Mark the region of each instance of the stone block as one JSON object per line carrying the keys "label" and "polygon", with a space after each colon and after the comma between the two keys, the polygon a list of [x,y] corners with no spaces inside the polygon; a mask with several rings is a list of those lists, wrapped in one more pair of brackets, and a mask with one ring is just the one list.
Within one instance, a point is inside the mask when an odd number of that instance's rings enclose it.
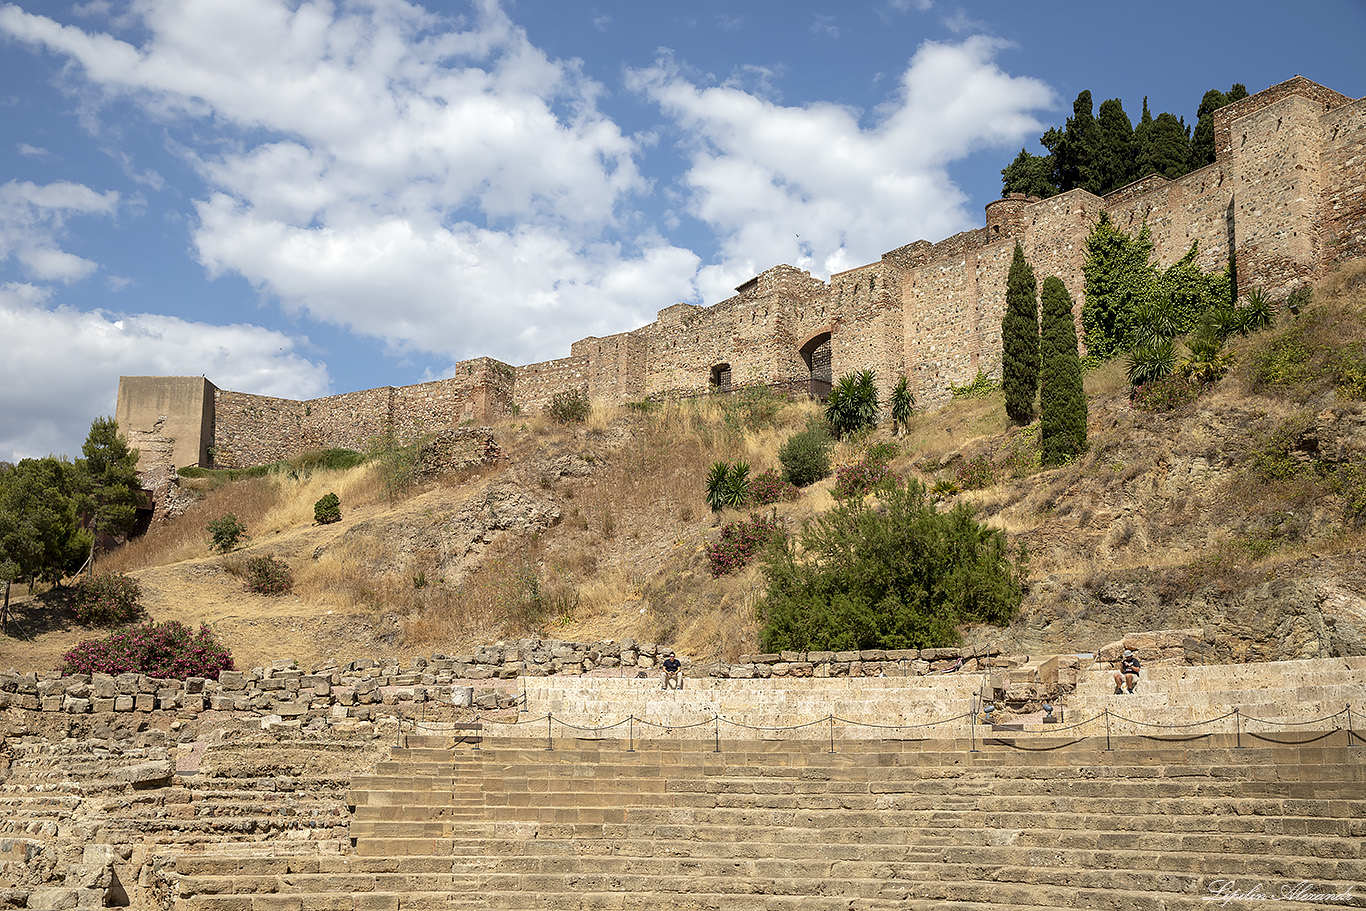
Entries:
{"label": "stone block", "polygon": [[188,677],[184,683],[184,692],[188,694],[199,694],[203,692],[206,681],[204,677]]}
{"label": "stone block", "polygon": [[246,673],[241,671],[222,671],[219,675],[218,682],[224,692],[234,692],[244,690],[246,686]]}
{"label": "stone block", "polygon": [[92,700],[92,711],[96,713],[106,713],[115,711],[116,698],[97,698]]}
{"label": "stone block", "polygon": [[84,698],[78,698],[68,695],[63,698],[62,710],[67,713],[72,714],[85,714],[90,712],[91,708],[91,700]]}
{"label": "stone block", "polygon": [[63,695],[48,695],[50,696],[37,697],[40,705],[40,710],[46,712],[59,712],[62,710],[63,702],[66,697]]}
{"label": "stone block", "polygon": [[126,712],[133,711],[135,707],[135,700],[133,695],[117,695],[114,700],[113,710],[117,712]]}
{"label": "stone block", "polygon": [[921,652],[917,649],[899,649],[897,650],[887,650],[885,654],[885,660],[892,661],[909,661],[918,659]]}
{"label": "stone block", "polygon": [[136,789],[164,786],[170,784],[174,771],[174,764],[169,760],[162,760],[141,763],[121,769],[118,773],[119,777]]}
{"label": "stone block", "polygon": [[845,651],[835,652],[833,660],[838,663],[847,664],[860,660],[860,652],[856,651]]}

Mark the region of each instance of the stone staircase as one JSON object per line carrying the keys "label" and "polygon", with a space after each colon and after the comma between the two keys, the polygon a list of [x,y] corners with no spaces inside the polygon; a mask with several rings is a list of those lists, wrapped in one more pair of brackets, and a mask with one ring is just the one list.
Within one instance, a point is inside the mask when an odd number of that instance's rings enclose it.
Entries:
{"label": "stone staircase", "polygon": [[[1187,745],[1130,737],[1083,741],[991,738],[975,744],[967,740],[835,741],[836,752],[813,740],[721,740],[652,740],[494,739],[473,746],[439,734],[412,735],[372,772],[352,781],[351,855],[180,857],[176,907],[188,911],[396,911],[431,908],[532,909],[723,909],[727,911],[1070,908],[1182,911],[1208,908],[1213,897],[1233,908],[1266,907],[1256,890],[1276,896],[1298,889],[1306,906],[1366,908],[1366,742],[1350,747],[1345,730],[1323,737],[1302,732],[1301,741],[1237,749],[1231,737],[1209,736]],[[1219,894],[1220,889],[1247,892],[1246,900]],[[1312,893],[1345,899],[1304,901]]]}

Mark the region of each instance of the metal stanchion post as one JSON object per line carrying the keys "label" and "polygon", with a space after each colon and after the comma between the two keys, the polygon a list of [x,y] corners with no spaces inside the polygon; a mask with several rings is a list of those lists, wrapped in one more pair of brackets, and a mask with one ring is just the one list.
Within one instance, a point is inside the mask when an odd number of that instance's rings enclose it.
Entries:
{"label": "metal stanchion post", "polygon": [[833,729],[834,718],[833,714],[829,716],[830,748],[829,752],[832,754],[835,753],[834,740],[834,727]]}
{"label": "metal stanchion post", "polygon": [[634,718],[633,714],[628,715],[628,752],[634,752],[633,730]]}
{"label": "metal stanchion post", "polygon": [[719,740],[719,715],[714,715],[714,722],[715,740],[714,753],[720,753]]}
{"label": "metal stanchion post", "polygon": [[1110,714],[1108,708],[1104,710],[1106,726],[1106,740],[1107,742],[1106,751],[1112,751],[1110,721]]}
{"label": "metal stanchion post", "polygon": [[553,751],[553,745],[551,729],[553,714],[552,712],[547,712],[547,744],[546,751]]}
{"label": "metal stanchion post", "polygon": [[970,720],[970,752],[975,753],[978,751],[975,745],[975,720],[977,712],[976,698],[970,707],[971,711]]}
{"label": "metal stanchion post", "polygon": [[1236,707],[1234,711],[1235,723],[1236,749],[1242,749],[1241,737],[1240,711]]}
{"label": "metal stanchion post", "polygon": [[1350,749],[1354,746],[1355,736],[1353,726],[1350,702],[1346,706],[1348,738],[1348,748]]}
{"label": "metal stanchion post", "polygon": [[481,751],[482,733],[482,724],[480,714],[476,712],[475,722],[476,726],[474,730],[474,745],[473,750],[477,751]]}

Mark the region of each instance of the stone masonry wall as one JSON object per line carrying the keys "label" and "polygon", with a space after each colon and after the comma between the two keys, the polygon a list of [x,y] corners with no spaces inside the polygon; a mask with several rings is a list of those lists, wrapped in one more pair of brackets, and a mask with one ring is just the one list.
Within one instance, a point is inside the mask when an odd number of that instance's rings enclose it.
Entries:
{"label": "stone masonry wall", "polygon": [[659,311],[657,321],[624,334],[579,340],[565,358],[514,368],[486,359],[468,362],[451,379],[409,387],[369,390],[302,403],[220,391],[216,398],[216,462],[240,466],[284,457],[306,448],[329,445],[358,446],[387,426],[403,433],[497,416],[513,405],[540,411],[559,390],[584,389],[593,398],[616,401],[705,394],[714,371],[727,370],[732,387],[808,381],[812,372],[805,355],[828,337],[832,377],[871,368],[885,401],[899,376],[907,375],[919,402],[928,406],[949,398],[948,385],[970,383],[979,370],[999,377],[1005,282],[1015,240],[1021,243],[1038,279],[1056,274],[1070,290],[1078,323],[1084,302],[1085,241],[1102,210],[1129,233],[1149,225],[1157,262],[1170,265],[1197,243],[1200,267],[1220,268],[1234,251],[1242,293],[1255,285],[1276,299],[1345,261],[1366,255],[1366,105],[1298,76],[1215,112],[1216,162],[1174,181],[1153,174],[1101,198],[1077,189],[1042,201],[1017,195],[987,205],[985,225],[932,244],[919,240],[886,253],[877,261],[832,276],[828,284],[793,266],[774,266],[739,286],[733,296],[710,307],[680,304]]}

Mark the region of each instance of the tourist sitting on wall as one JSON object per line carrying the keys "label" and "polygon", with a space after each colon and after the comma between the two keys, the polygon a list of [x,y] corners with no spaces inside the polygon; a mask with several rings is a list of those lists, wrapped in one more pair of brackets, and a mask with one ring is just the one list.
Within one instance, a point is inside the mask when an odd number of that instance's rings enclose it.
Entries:
{"label": "tourist sitting on wall", "polygon": [[664,660],[662,665],[663,669],[662,689],[675,688],[681,690],[683,686],[683,679],[680,660],[671,652]]}
{"label": "tourist sitting on wall", "polygon": [[1121,660],[1119,670],[1114,673],[1115,689],[1115,694],[1120,694],[1127,689],[1127,693],[1133,693],[1137,686],[1141,667],[1139,660],[1131,650],[1125,650]]}

